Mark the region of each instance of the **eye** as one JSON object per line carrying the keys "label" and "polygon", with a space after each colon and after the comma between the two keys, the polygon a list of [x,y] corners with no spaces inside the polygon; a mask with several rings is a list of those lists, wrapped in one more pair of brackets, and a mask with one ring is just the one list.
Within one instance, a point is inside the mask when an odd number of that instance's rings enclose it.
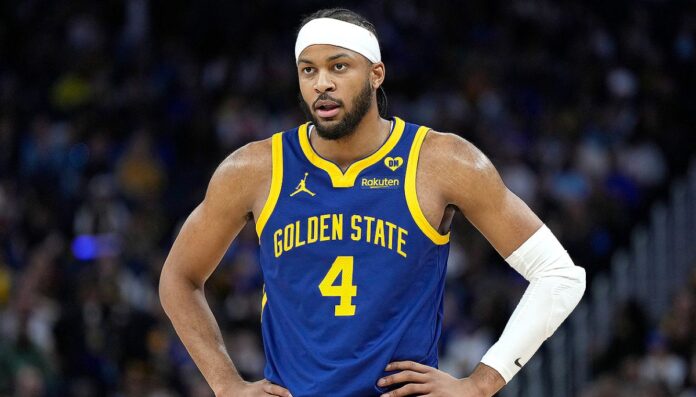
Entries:
{"label": "eye", "polygon": [[346,69],[347,68],[347,64],[343,63],[339,63],[334,65],[334,69],[337,71],[342,71]]}
{"label": "eye", "polygon": [[309,74],[313,72],[314,68],[312,67],[305,67],[301,69],[304,74]]}

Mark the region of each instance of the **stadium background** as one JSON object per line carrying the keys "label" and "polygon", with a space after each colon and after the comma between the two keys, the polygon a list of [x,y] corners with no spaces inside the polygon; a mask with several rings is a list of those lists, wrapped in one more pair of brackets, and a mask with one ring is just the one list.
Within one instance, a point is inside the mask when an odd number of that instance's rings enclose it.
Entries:
{"label": "stadium background", "polygon": [[[606,279],[619,252],[640,250],[640,232],[655,224],[657,205],[669,212],[676,191],[692,209],[696,193],[687,180],[696,122],[696,3],[688,1],[413,1],[335,2],[258,0],[253,2],[132,0],[87,1],[7,0],[0,3],[0,396],[207,396],[211,393],[178,339],[158,302],[156,282],[177,228],[202,197],[213,168],[236,147],[302,123],[293,55],[294,37],[300,17],[320,8],[342,5],[364,14],[377,26],[387,70],[386,88],[391,114],[444,131],[454,131],[475,143],[493,160],[509,187],[524,199],[556,233],[577,263],[588,270],[588,300],[605,311],[601,327],[592,330],[572,353],[587,373],[579,380],[557,373],[548,363],[524,370],[504,394],[510,396],[696,396],[696,281],[694,248],[678,259],[687,269],[647,294],[624,284],[622,298],[607,300],[592,293],[600,278],[605,292],[619,288]],[[454,227],[446,294],[446,313],[441,350],[441,368],[456,376],[465,376],[500,332],[526,285],[461,218]],[[262,278],[253,227],[244,229],[205,288],[234,362],[247,381],[261,378],[264,360],[258,333]],[[648,261],[649,269],[672,269],[665,258],[658,267]],[[650,311],[648,303],[656,296],[663,304]],[[692,232],[696,222],[683,221],[681,229]],[[539,357],[558,351],[545,346]],[[628,261],[625,274],[633,274],[633,261]],[[585,319],[599,321],[591,310]]]}

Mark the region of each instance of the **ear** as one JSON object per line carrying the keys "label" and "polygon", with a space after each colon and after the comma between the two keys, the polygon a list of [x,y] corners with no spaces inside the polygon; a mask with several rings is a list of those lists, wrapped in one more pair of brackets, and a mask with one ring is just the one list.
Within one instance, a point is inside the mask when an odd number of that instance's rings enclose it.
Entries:
{"label": "ear", "polygon": [[386,74],[385,66],[383,62],[378,62],[371,65],[370,77],[370,81],[373,89],[376,89],[380,87],[384,81]]}

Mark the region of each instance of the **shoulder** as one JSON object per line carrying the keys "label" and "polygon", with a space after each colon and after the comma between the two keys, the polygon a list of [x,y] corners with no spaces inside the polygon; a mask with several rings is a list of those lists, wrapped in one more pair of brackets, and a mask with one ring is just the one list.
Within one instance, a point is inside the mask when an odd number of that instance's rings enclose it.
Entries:
{"label": "shoulder", "polygon": [[241,173],[264,173],[264,171],[271,172],[270,167],[272,159],[272,137],[267,139],[250,142],[236,150],[225,158],[216,169],[215,174],[222,176],[236,176]]}
{"label": "shoulder", "polygon": [[[450,203],[454,202],[456,197],[461,199],[462,195],[467,195],[469,199],[504,188],[498,172],[487,156],[472,143],[461,136],[451,133],[446,133],[430,130],[426,135],[420,151],[419,169],[423,168],[426,178],[433,178],[442,194]],[[470,189],[475,185],[476,189]]]}
{"label": "shoulder", "polygon": [[211,178],[206,195],[205,201],[226,201],[234,197],[239,203],[250,212],[254,205],[268,189],[272,175],[272,137],[263,140],[250,142],[236,150],[225,158],[216,169]]}
{"label": "shoulder", "polygon": [[420,151],[420,158],[424,163],[440,169],[446,169],[469,175],[469,176],[474,177],[489,173],[495,170],[491,162],[482,151],[478,149],[475,145],[464,138],[456,134],[439,132],[431,129],[426,135]]}

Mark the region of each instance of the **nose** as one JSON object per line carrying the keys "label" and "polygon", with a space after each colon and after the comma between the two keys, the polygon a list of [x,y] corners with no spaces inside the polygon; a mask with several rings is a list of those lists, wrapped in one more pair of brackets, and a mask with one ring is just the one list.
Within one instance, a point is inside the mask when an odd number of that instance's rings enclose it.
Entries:
{"label": "nose", "polygon": [[330,92],[334,91],[336,87],[334,83],[327,72],[320,71],[315,82],[314,88],[316,92],[320,94],[326,92]]}

